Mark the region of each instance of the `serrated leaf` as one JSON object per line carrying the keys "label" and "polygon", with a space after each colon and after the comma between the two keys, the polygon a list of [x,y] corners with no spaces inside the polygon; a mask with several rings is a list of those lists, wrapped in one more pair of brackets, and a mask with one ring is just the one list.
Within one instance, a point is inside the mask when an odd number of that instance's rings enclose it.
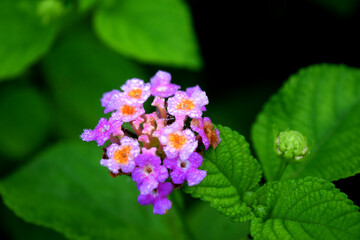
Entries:
{"label": "serrated leaf", "polygon": [[259,200],[254,211],[256,216],[251,223],[251,233],[254,239],[264,240],[279,239],[285,240],[290,239],[300,240],[315,239],[323,240],[342,239],[354,240],[359,239],[360,233],[360,217],[359,208],[350,201],[345,194],[336,189],[333,184],[324,180],[314,177],[308,177],[304,179],[290,180],[279,182],[273,182],[265,185],[256,193]]}
{"label": "serrated leaf", "polygon": [[58,23],[44,23],[37,12],[37,7],[38,1],[20,0],[22,1],[2,0],[0,4],[0,79],[15,77],[16,75],[20,74],[48,50],[55,37],[58,27]]}
{"label": "serrated leaf", "polygon": [[190,11],[184,2],[180,0],[158,0],[154,1],[142,0],[124,0],[120,1],[110,1],[110,4],[105,4],[95,12],[94,21],[94,26],[97,33],[102,40],[112,48],[122,54],[135,59],[149,63],[161,64],[165,66],[184,67],[191,69],[199,69],[202,64],[196,39],[194,30],[192,24]]}
{"label": "serrated leaf", "polygon": [[40,92],[34,88],[15,85],[16,86],[5,86],[1,88],[0,95],[0,134],[0,153],[14,160],[22,158],[29,154],[42,145],[50,129],[51,123],[51,115],[50,108],[45,97]]}
{"label": "serrated leaf", "polygon": [[207,170],[207,175],[201,183],[195,186],[185,188],[185,191],[193,196],[208,202],[221,213],[229,217],[235,221],[245,221],[251,218],[252,214],[251,210],[245,203],[243,199],[246,193],[255,190],[260,180],[262,172],[257,160],[253,158],[250,152],[248,143],[245,141],[244,137],[227,127],[217,126],[220,133],[221,142],[216,149],[209,150],[204,154],[201,169]]}
{"label": "serrated leaf", "polygon": [[143,78],[145,75],[142,67],[124,58],[102,45],[96,38],[89,27],[80,25],[76,27],[61,39],[44,61],[44,70],[54,98],[59,109],[57,118],[61,129],[62,130],[58,132],[64,136],[78,139],[83,129],[95,127],[100,117],[104,117],[103,108],[101,107],[100,100],[104,93],[119,88],[126,80],[134,77],[147,80]]}
{"label": "serrated leaf", "polygon": [[271,98],[257,118],[252,130],[252,137],[255,149],[262,164],[267,179],[272,180],[281,161],[275,155],[273,151],[273,144],[274,140],[273,131],[274,126],[281,131],[288,129],[299,131],[307,137],[311,154],[300,164],[288,166],[282,178],[301,178],[305,176],[317,176],[332,181],[354,175],[360,172],[360,70],[340,65],[321,64],[309,67],[301,70],[287,81],[280,91]]}
{"label": "serrated leaf", "polygon": [[[100,166],[99,161],[101,157],[101,149],[88,143],[65,143],[56,145],[36,158],[31,163],[0,182],[0,192],[6,205],[25,221],[54,229],[71,239],[130,239],[142,239],[145,235],[147,239],[168,239],[172,237],[171,229],[178,228],[178,221],[171,211],[165,216],[160,216],[152,214],[152,206],[141,206],[137,202],[138,191],[135,184],[126,176],[112,178],[106,169]],[[181,238],[181,234],[176,237]]]}

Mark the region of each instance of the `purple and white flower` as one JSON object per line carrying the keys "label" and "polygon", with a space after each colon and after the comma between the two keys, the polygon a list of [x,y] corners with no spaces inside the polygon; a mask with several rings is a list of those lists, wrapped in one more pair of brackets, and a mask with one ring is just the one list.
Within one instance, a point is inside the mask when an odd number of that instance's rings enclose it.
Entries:
{"label": "purple and white flower", "polygon": [[170,174],[172,180],[174,184],[183,184],[185,180],[187,181],[189,186],[193,186],[198,184],[204,179],[207,174],[205,170],[197,170],[201,166],[203,159],[199,153],[195,152],[190,155],[188,159],[184,160],[177,158],[172,159],[168,158],[164,158],[164,165],[173,171]]}
{"label": "purple and white flower", "polygon": [[165,182],[163,183],[159,183],[158,187],[152,190],[149,194],[145,195],[140,195],[138,196],[138,200],[139,204],[144,205],[154,204],[153,205],[153,213],[156,214],[161,215],[166,214],[169,209],[170,209],[172,204],[170,200],[166,197],[172,192],[173,186],[170,182]]}

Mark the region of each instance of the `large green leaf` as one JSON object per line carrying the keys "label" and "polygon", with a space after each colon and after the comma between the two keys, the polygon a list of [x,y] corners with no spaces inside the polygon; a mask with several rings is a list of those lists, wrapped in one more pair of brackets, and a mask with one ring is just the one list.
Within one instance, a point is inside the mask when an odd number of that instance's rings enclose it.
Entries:
{"label": "large green leaf", "polygon": [[65,36],[63,37],[44,61],[44,69],[46,74],[46,78],[49,83],[57,105],[59,108],[57,121],[60,125],[59,133],[67,137],[78,138],[84,128],[92,128],[96,126],[99,118],[104,116],[104,110],[101,106],[100,101],[103,93],[119,88],[126,80],[134,77],[141,78],[145,76],[143,69],[138,65],[130,61],[125,59],[116,53],[108,49],[99,42],[92,33],[88,26],[77,26]]}
{"label": "large green leaf", "polygon": [[0,218],[2,230],[13,240],[20,240],[29,239],[29,235],[31,239],[42,240],[66,240],[66,238],[61,234],[50,229],[42,227],[32,224],[24,222],[23,220],[15,216],[13,212],[12,212],[1,203],[0,204]]}
{"label": "large green leaf", "polygon": [[340,65],[333,65],[323,64],[309,67],[300,71],[289,79],[279,92],[272,97],[258,116],[252,130],[252,136],[257,154],[262,163],[266,178],[272,180],[281,161],[273,153],[273,127],[277,128],[281,131],[287,129],[296,130],[307,136],[311,154],[303,163],[289,166],[284,174],[284,178],[300,178],[308,175],[320,177],[331,181],[348,177],[360,172],[360,70]]}
{"label": "large green leaf", "polygon": [[104,4],[104,6],[96,11],[94,21],[95,29],[101,39],[115,50],[125,55],[142,61],[169,66],[182,67],[193,69],[199,69],[202,63],[198,48],[194,30],[192,24],[190,11],[186,5],[182,0],[158,0],[154,1],[142,0],[124,0],[120,1],[110,1],[112,4]]}
{"label": "large green leaf", "polygon": [[[62,233],[67,237],[73,239],[142,239],[145,235],[147,239],[168,239],[172,237],[171,229],[177,228],[178,220],[171,210],[164,217],[152,214],[152,206],[142,206],[137,203],[137,197],[139,193],[134,182],[130,181],[128,176],[121,176],[115,179],[110,176],[106,168],[100,166],[99,161],[101,157],[101,149],[89,143],[68,143],[56,145],[36,158],[32,163],[24,167],[6,179],[0,182],[0,192],[3,197],[5,204],[19,216],[29,222],[54,229]],[[177,238],[182,238],[181,232],[177,232]]]}
{"label": "large green leaf", "polygon": [[47,102],[47,100],[39,91],[34,88],[15,85],[13,86],[4,86],[0,91],[0,134],[0,153],[3,155],[13,159],[19,159],[29,154],[42,145],[50,129],[52,112]]}
{"label": "large green leaf", "polygon": [[251,210],[244,201],[244,197],[252,191],[256,189],[260,180],[262,172],[257,160],[253,158],[250,152],[248,143],[245,141],[244,137],[226,127],[218,126],[220,133],[221,142],[215,150],[208,150],[204,155],[204,160],[201,169],[207,170],[207,175],[203,181],[198,185],[186,188],[185,191],[193,196],[209,202],[215,208],[221,213],[228,216],[235,221],[245,221],[251,218],[252,214]]}
{"label": "large green leaf", "polygon": [[23,72],[28,67],[42,56],[49,48],[53,41],[59,25],[55,22],[44,22],[42,17],[38,13],[38,1],[22,0],[18,1],[8,0],[1,0],[0,5],[0,79],[13,77]]}
{"label": "large green leaf", "polygon": [[360,217],[359,208],[350,201],[345,194],[336,189],[333,184],[324,180],[313,177],[308,177],[304,179],[290,180],[279,182],[273,182],[265,185],[256,192],[258,201],[254,211],[256,216],[251,223],[251,233],[254,239],[264,240],[279,239],[285,240],[290,239],[296,239],[300,240],[315,239],[324,240],[341,239],[354,240],[359,239],[360,233]]}

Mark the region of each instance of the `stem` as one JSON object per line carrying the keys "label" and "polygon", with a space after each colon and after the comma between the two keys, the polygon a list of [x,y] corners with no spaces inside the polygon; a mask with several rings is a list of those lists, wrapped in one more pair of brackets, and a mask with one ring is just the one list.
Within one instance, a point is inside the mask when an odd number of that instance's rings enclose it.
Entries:
{"label": "stem", "polygon": [[281,163],[275,176],[274,181],[282,180],[281,179],[281,178],[284,172],[289,164],[288,161],[285,160],[281,158]]}
{"label": "stem", "polygon": [[195,238],[190,229],[185,218],[185,209],[183,209],[177,200],[176,197],[172,197],[172,201],[173,205],[177,212],[177,213],[180,217],[180,218],[183,228],[184,231],[187,236],[187,239],[191,240],[195,239]]}

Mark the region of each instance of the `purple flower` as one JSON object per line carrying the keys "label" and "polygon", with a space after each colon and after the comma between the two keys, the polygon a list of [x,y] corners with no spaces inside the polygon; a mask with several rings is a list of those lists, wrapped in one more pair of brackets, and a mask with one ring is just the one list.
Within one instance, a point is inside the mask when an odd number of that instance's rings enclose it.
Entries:
{"label": "purple flower", "polygon": [[179,156],[182,159],[186,159],[194,152],[198,145],[198,142],[196,141],[194,133],[190,129],[182,130],[181,126],[175,121],[173,124],[167,127],[163,128],[159,139],[161,144],[165,145],[164,150],[165,154],[170,158],[175,158]]}
{"label": "purple flower", "polygon": [[170,175],[172,180],[174,184],[180,184],[184,183],[185,180],[187,180],[189,186],[193,186],[198,184],[199,183],[205,178],[206,174],[207,174],[205,170],[198,170],[197,168],[201,166],[202,162],[203,159],[201,155],[196,152],[193,152],[187,160],[183,160],[179,158],[172,159],[168,158],[164,158],[164,165],[168,168],[173,170]]}
{"label": "purple flower", "polygon": [[135,163],[134,158],[138,156],[140,152],[139,144],[137,140],[124,136],[120,141],[120,145],[113,143],[108,147],[106,152],[109,159],[104,159],[100,160],[100,164],[107,167],[112,173],[117,174],[120,168],[123,173],[128,173],[132,172],[135,167]]}
{"label": "purple flower", "polygon": [[213,125],[210,119],[211,118],[206,117],[202,119],[201,118],[193,119],[190,124],[192,130],[198,133],[201,138],[206,150],[207,150],[210,145],[215,149],[220,142],[221,140],[220,138],[218,129],[213,129]]}
{"label": "purple flower", "polygon": [[110,119],[109,123],[106,118],[101,118],[98,123],[94,130],[85,129],[83,133],[81,135],[82,140],[87,142],[92,141],[96,141],[99,147],[100,146],[101,146],[109,139],[111,134],[119,128],[121,128],[121,121],[116,121],[112,122]]}
{"label": "purple flower", "polygon": [[114,95],[119,95],[121,92],[118,90],[113,90],[104,94],[103,95],[103,96],[101,100],[101,104],[104,108],[105,107],[104,113],[106,114],[106,113],[116,110],[116,108],[112,108],[111,105],[109,105]]}
{"label": "purple flower", "polygon": [[168,111],[171,115],[176,116],[186,115],[192,118],[200,118],[202,115],[202,110],[201,110],[204,105],[208,104],[208,99],[205,92],[201,91],[194,91],[190,97],[186,92],[180,91],[179,91],[175,93],[175,96],[168,99],[168,108],[167,106]]}
{"label": "purple flower", "polygon": [[173,188],[172,184],[168,182],[164,182],[166,183],[159,183],[158,187],[152,190],[149,194],[145,195],[140,195],[138,196],[138,200],[139,204],[144,205],[154,204],[153,205],[153,213],[156,214],[161,215],[166,214],[169,209],[170,209],[172,204],[170,200],[167,197],[171,192]]}
{"label": "purple flower", "polygon": [[136,78],[132,78],[134,79],[127,80],[127,81],[121,88],[124,92],[122,95],[123,100],[128,104],[131,105],[140,105],[144,103],[147,100],[151,93],[150,92],[150,83],[144,83],[144,81]]}
{"label": "purple flower", "polygon": [[174,95],[177,90],[180,89],[180,86],[173,84],[170,83],[171,79],[171,75],[169,73],[162,71],[158,71],[151,79],[151,93],[153,96],[164,97],[169,97],[173,95]]}
{"label": "purple flower", "polygon": [[151,194],[149,193],[157,188],[159,183],[165,181],[168,177],[168,171],[166,167],[161,165],[161,161],[160,157],[156,156],[155,153],[156,149],[155,149],[154,153],[148,152],[139,155],[135,158],[135,162],[138,167],[135,168],[132,173],[132,178],[138,185],[141,195]]}

